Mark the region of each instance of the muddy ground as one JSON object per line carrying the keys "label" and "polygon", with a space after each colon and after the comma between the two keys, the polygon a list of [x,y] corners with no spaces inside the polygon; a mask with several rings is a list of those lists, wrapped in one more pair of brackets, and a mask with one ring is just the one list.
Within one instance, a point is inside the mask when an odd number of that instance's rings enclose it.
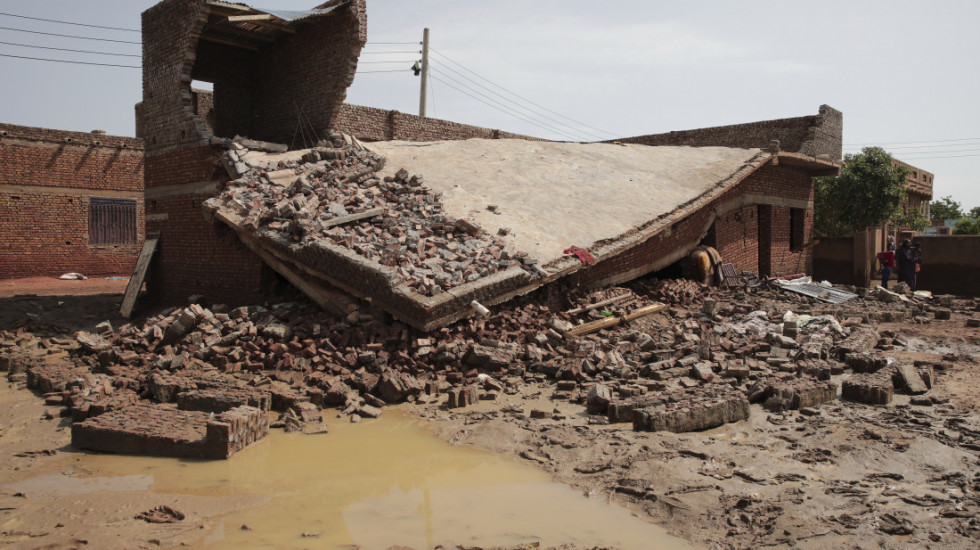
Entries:
{"label": "muddy ground", "polygon": [[[920,317],[901,323],[873,324],[879,332],[891,331],[907,345],[886,352],[891,358],[936,364],[936,384],[923,396],[896,395],[890,406],[865,405],[841,400],[799,411],[771,412],[752,404],[750,419],[703,432],[678,434],[634,432],[629,424],[603,425],[585,413],[584,405],[556,397],[553,383],[519,383],[493,401],[484,401],[471,408],[448,410],[437,404],[408,406],[416,415],[432,420],[439,435],[449,441],[520,457],[551,473],[553,477],[590,495],[611,498],[677,535],[709,548],[975,548],[980,534],[980,429],[978,364],[980,328],[966,328],[967,313],[959,310],[947,322]],[[133,492],[126,502],[99,500],[98,492],[85,499],[65,499],[52,509],[40,509],[22,494],[0,493],[0,544],[22,547],[77,548],[116,547],[122,538],[136,547],[171,547],[199,540],[203,531],[223,512],[258,502]],[[65,467],[64,456],[73,452],[66,422],[31,393],[5,385],[0,394],[0,482]],[[24,326],[39,333],[68,334],[114,317],[118,294],[88,296],[18,297],[0,299],[0,331]],[[134,513],[161,505],[177,505],[191,519],[178,525],[129,522]],[[629,328],[652,331],[669,328],[676,320],[658,313]],[[774,307],[788,311],[799,303],[789,298]],[[544,411],[545,418],[531,418],[531,410]],[[59,530],[74,533],[70,538],[57,538]]]}

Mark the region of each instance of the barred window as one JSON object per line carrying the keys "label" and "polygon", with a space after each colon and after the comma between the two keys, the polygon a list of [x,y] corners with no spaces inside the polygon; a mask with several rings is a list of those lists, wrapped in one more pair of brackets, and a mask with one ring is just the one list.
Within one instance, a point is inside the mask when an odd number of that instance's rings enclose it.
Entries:
{"label": "barred window", "polygon": [[137,201],[128,199],[117,199],[89,198],[89,245],[137,244]]}

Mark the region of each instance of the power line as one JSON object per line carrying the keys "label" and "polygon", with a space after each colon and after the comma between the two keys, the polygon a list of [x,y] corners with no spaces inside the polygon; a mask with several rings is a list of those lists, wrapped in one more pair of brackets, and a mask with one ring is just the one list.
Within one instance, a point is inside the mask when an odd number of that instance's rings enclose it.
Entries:
{"label": "power line", "polygon": [[972,157],[976,157],[980,156],[980,153],[976,154],[960,155],[947,156],[921,157],[908,159],[911,160],[925,160],[940,159],[959,158]]}
{"label": "power line", "polygon": [[[482,90],[484,90],[514,105],[518,108],[531,113],[527,116],[535,116],[555,123],[569,129],[573,133],[579,136],[585,136],[585,140],[578,136],[577,140],[587,141],[591,138],[601,139],[601,137],[578,129],[546,115],[540,113],[524,106],[517,102],[487,88],[478,82],[455,70],[448,66],[438,64],[479,87]],[[463,84],[455,80],[454,81],[462,86]],[[473,89],[467,86],[468,89],[473,90]]]}
{"label": "power line", "polygon": [[843,144],[848,148],[864,146],[889,145],[914,145],[926,143],[940,143],[964,141],[971,141],[980,140],[980,136],[976,138],[965,138],[942,140],[925,140],[902,142],[869,143],[859,143]]}
{"label": "power line", "polygon": [[51,33],[6,27],[0,27],[0,30],[4,30],[28,33],[76,39],[99,41],[108,42],[128,44],[141,45],[141,42],[137,42],[98,38],[69,35],[55,33]]}
{"label": "power line", "polygon": [[433,52],[465,70],[473,74],[481,79],[514,96],[533,105],[565,119],[590,129],[609,135],[616,137],[621,137],[616,134],[591,126],[561,114],[549,109],[513,92],[512,92],[475,72],[450,58],[446,55],[432,48]]}
{"label": "power line", "polygon": [[382,61],[358,61],[358,64],[381,64],[404,63],[412,63],[416,60],[404,60]]}
{"label": "power line", "polygon": [[86,65],[91,65],[111,67],[116,67],[140,69],[140,66],[136,66],[112,64],[97,63],[77,61],[64,60],[41,58],[30,57],[4,54],[0,54],[0,57],[5,57],[39,61]]}
{"label": "power line", "polygon": [[420,44],[420,42],[368,42],[364,45],[416,45]]}
{"label": "power line", "polygon": [[73,22],[64,21],[40,18],[20,15],[5,13],[0,12],[0,16],[14,17],[17,18],[56,23],[94,28],[132,32],[142,32],[138,29],[122,28],[116,27],[96,25]]}
{"label": "power line", "polygon": [[[554,131],[532,120],[517,114],[511,111],[506,110],[489,103],[470,93],[454,86],[434,75],[429,75],[432,79],[440,82],[457,91],[508,115],[517,118],[535,126],[548,130]],[[574,141],[578,140],[572,136],[565,135]]]}
{"label": "power line", "polygon": [[928,155],[941,154],[958,153],[969,152],[971,153],[976,152],[980,152],[980,149],[976,149],[976,143],[973,148],[963,149],[953,149],[934,151],[915,151],[913,152],[899,153],[903,156],[911,156]]}
{"label": "power line", "polygon": [[137,54],[129,54],[106,52],[102,52],[86,50],[80,50],[43,46],[24,44],[0,41],[0,44],[14,46],[50,50],[54,50],[81,53],[116,56],[133,57],[139,58],[143,56]]}
{"label": "power line", "polygon": [[361,75],[359,74],[386,73],[406,72],[411,69],[398,69],[396,70],[387,70],[365,71],[359,71],[355,74]]}
{"label": "power line", "polygon": [[422,52],[416,51],[408,51],[386,52],[366,52],[362,51],[360,55],[384,55],[407,54],[416,54]]}
{"label": "power line", "polygon": [[[512,115],[516,114],[521,119],[530,122],[536,122],[535,126],[554,132],[574,141],[588,141],[588,139],[582,139],[582,134],[576,135],[572,133],[548,124],[542,121],[533,118],[526,118],[530,115],[515,110],[509,106],[502,103],[476,89],[449,76],[438,69],[429,68],[438,74],[441,74],[454,83],[476,94],[501,107],[503,109],[497,109]],[[526,108],[520,107],[526,110]],[[483,103],[488,104],[484,101]]]}

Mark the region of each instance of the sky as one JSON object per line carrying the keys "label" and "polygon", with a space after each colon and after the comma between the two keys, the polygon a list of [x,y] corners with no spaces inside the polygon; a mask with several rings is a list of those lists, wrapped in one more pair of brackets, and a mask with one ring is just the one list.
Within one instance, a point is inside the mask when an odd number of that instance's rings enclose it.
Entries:
{"label": "sky", "polygon": [[[409,68],[419,56],[423,28],[430,28],[431,66],[427,116],[552,139],[588,141],[815,114],[822,103],[844,112],[844,153],[859,152],[863,146],[881,145],[899,159],[935,174],[934,199],[949,195],[967,210],[980,204],[980,34],[974,29],[980,18],[980,3],[974,0],[890,1],[697,0],[684,2],[655,0],[493,0],[368,0],[368,39],[347,102],[415,114],[419,111],[419,80]],[[103,129],[115,135],[135,135],[134,106],[141,98],[140,33],[38,21],[26,17],[139,30],[141,13],[156,0],[0,0],[0,122],[77,131]],[[256,0],[250,5],[270,9],[309,9],[317,0]],[[8,56],[32,57],[129,66],[117,67],[49,62]],[[35,46],[123,54],[114,56],[46,49]],[[85,40],[49,34],[81,36],[116,42]]]}

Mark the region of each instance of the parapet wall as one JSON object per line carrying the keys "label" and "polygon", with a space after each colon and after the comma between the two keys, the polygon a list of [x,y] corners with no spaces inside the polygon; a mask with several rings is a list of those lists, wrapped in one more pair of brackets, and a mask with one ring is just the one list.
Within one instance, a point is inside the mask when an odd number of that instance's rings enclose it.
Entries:
{"label": "parapet wall", "polygon": [[[0,278],[59,275],[71,271],[91,275],[127,275],[131,272],[144,235],[144,168],[142,139],[97,134],[0,124],[0,219]],[[126,222],[127,242],[101,242],[91,234],[92,203],[119,200],[129,204]]]}
{"label": "parapet wall", "polygon": [[538,138],[432,118],[416,116],[393,110],[386,110],[369,107],[353,105],[345,103],[339,109],[332,129],[336,131],[354,136],[363,141],[434,141],[459,140],[475,138],[484,139],[513,139],[540,140]]}
{"label": "parapet wall", "polygon": [[781,150],[815,156],[825,154],[833,161],[840,161],[842,157],[843,114],[827,105],[821,105],[817,115],[688,130],[674,131],[666,133],[623,138],[614,141],[655,146],[672,145],[701,147],[706,146],[718,146],[769,149],[770,140],[779,140]]}

